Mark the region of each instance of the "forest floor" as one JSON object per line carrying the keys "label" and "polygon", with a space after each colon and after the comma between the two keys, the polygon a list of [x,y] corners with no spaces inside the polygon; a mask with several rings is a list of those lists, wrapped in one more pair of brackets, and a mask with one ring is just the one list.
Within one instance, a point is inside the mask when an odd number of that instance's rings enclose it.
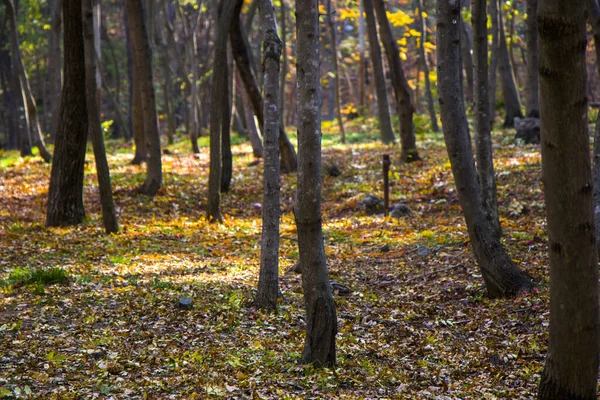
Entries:
{"label": "forest floor", "polygon": [[[251,305],[258,278],[260,247],[261,164],[254,166],[250,147],[238,141],[234,148],[234,173],[231,192],[223,196],[224,225],[210,225],[205,219],[209,155],[205,137],[201,155],[189,154],[189,143],[182,138],[163,159],[164,187],[154,199],[137,194],[135,188],[144,180],[144,166],[130,166],[131,145],[109,142],[111,172],[122,231],[109,237],[103,233],[93,157],[88,151],[85,183],[86,225],[70,228],[44,228],[50,167],[37,158],[22,159],[12,153],[2,153],[0,165],[0,397],[55,399],[176,399],[231,398],[245,399],[374,398],[421,399],[533,399],[546,352],[549,310],[548,269],[539,146],[514,144],[512,131],[494,131],[499,200],[505,244],[516,263],[539,283],[535,291],[510,299],[489,300],[469,244],[441,134],[419,134],[417,143],[424,161],[399,165],[399,146],[382,146],[375,136],[358,133],[373,129],[356,122],[348,127],[351,144],[339,145],[335,136],[325,134],[324,166],[336,163],[342,175],[323,177],[323,224],[330,278],[351,288],[350,295],[335,294],[338,322],[337,369],[316,369],[298,364],[304,340],[303,303],[300,275],[288,271],[299,258],[292,209],[295,175],[282,176],[282,205],[280,271],[284,299],[276,316],[256,311]],[[392,154],[391,203],[404,202],[413,212],[399,219],[367,216],[360,202],[368,193],[382,197],[381,157],[385,153]],[[65,284],[45,285],[20,279],[36,269],[62,268],[69,276]],[[194,309],[186,312],[175,307],[180,296],[193,298]]]}

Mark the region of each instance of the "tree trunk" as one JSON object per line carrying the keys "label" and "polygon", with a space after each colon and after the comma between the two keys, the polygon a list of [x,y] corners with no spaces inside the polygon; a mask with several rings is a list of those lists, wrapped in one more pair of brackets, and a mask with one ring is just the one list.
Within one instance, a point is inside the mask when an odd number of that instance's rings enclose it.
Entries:
{"label": "tree trunk", "polygon": [[[594,137],[593,158],[593,170],[594,204],[596,243],[598,252],[600,255],[600,118],[597,118]],[[587,3],[589,19],[589,22],[593,30],[593,35],[596,54],[596,66],[599,78],[600,76],[600,6],[597,0],[588,0]]]}
{"label": "tree trunk", "polygon": [[[164,96],[168,143],[173,145],[176,132],[176,124],[172,101],[172,90],[173,84],[170,63],[171,62],[168,50],[168,41],[164,37],[164,35],[170,35],[168,29],[165,29],[161,38],[160,45],[162,52],[162,61],[164,74],[163,87]],[[165,25],[168,25],[168,17],[166,8],[163,8],[163,16]]]}
{"label": "tree trunk", "polygon": [[207,217],[210,222],[222,222],[223,219],[220,211],[221,191],[222,159],[222,132],[223,126],[222,122],[225,117],[223,108],[223,100],[221,96],[227,96],[228,91],[227,72],[227,44],[229,28],[232,24],[234,12],[234,5],[232,1],[226,0],[221,0],[219,7],[220,10],[218,27],[215,40],[215,54],[214,59],[211,98],[210,125],[210,155],[209,188],[207,213]]}
{"label": "tree trunk", "polygon": [[538,71],[539,67],[538,56],[537,18],[538,0],[527,0],[526,37],[527,50],[526,54],[527,64],[527,78],[525,99],[526,105],[526,113],[528,117],[539,117],[539,98],[538,94],[539,88],[539,82]]}
{"label": "tree trunk", "polygon": [[37,147],[41,157],[47,162],[51,162],[52,156],[47,149],[44,142],[43,135],[37,113],[37,106],[31,90],[28,77],[23,63],[19,46],[19,40],[16,16],[13,0],[3,0],[6,7],[7,17],[10,26],[10,30],[12,58],[20,79],[21,85],[23,91],[24,99],[26,103],[26,108],[32,135],[32,142],[33,146]]}
{"label": "tree trunk", "polygon": [[465,93],[467,101],[472,101],[474,96],[474,58],[472,50],[473,48],[473,34],[471,26],[469,25],[467,21],[462,21],[461,28],[461,42],[462,62],[465,74],[466,82]]}
{"label": "tree trunk", "polygon": [[32,155],[31,138],[29,128],[29,120],[27,115],[26,106],[24,99],[24,95],[17,66],[14,57],[11,57],[11,92],[14,93],[14,98],[16,109],[16,113],[14,116],[17,130],[20,154],[23,157]]}
{"label": "tree trunk", "polygon": [[327,6],[329,39],[331,44],[331,58],[334,76],[333,79],[334,97],[336,112],[336,117],[338,121],[338,126],[340,130],[340,140],[342,144],[346,143],[345,131],[342,117],[340,99],[340,85],[338,61],[336,33],[334,15],[331,10],[331,0],[327,0]]}
{"label": "tree trunk", "polygon": [[374,13],[373,0],[363,0],[365,9],[367,28],[371,58],[373,66],[373,72],[377,96],[377,103],[379,126],[382,142],[385,144],[393,143],[395,139],[390,116],[386,85],[383,67],[381,49],[378,36]]}
{"label": "tree trunk", "polygon": [[62,8],[63,0],[55,0],[52,9],[52,14],[50,26],[51,27],[49,41],[50,46],[48,64],[48,75],[50,99],[50,115],[51,119],[50,132],[51,141],[54,142],[58,122],[59,112],[61,101],[60,97],[62,85],[62,73],[61,40]]}
{"label": "tree trunk", "polygon": [[[499,69],[501,80],[502,90],[505,108],[505,118],[503,126],[506,127],[514,127],[514,117],[523,117],[520,103],[513,72],[508,51],[506,36],[504,29],[502,11],[499,6],[498,16],[499,26],[499,42],[498,57]],[[500,4],[500,0],[496,0]]]}
{"label": "tree trunk", "polygon": [[96,52],[94,40],[94,15],[92,5],[92,0],[84,0],[82,3],[84,33],[83,34],[85,62],[86,106],[96,164],[103,221],[106,233],[114,233],[118,232],[118,224],[112,192],[109,168],[106,155],[98,105],[97,103],[98,99],[96,75]]}
{"label": "tree trunk", "polygon": [[439,128],[436,115],[434,102],[429,75],[429,68],[426,56],[424,43],[426,42],[426,36],[427,30],[425,18],[423,16],[423,11],[422,0],[415,0],[418,7],[418,17],[419,19],[418,24],[420,32],[419,43],[419,57],[424,74],[426,95],[431,124],[431,129],[435,132],[439,132]]}
{"label": "tree trunk", "polygon": [[233,171],[233,157],[231,147],[231,132],[232,98],[231,94],[233,90],[232,79],[231,79],[233,71],[233,56],[227,51],[227,62],[225,70],[225,79],[227,84],[225,92],[221,98],[221,122],[222,126],[221,131],[221,139],[222,143],[221,148],[222,167],[221,174],[221,192],[225,193],[229,192]]}
{"label": "tree trunk", "polygon": [[[248,132],[248,136],[253,150],[254,157],[259,158],[263,157],[263,146],[261,138],[256,125],[254,117],[254,113],[249,103],[248,96],[245,90],[240,90],[240,95],[244,104],[244,115]],[[242,80],[239,77],[239,71],[237,74],[237,80]]]}
{"label": "tree trunk", "polygon": [[489,0],[488,6],[491,23],[490,33],[492,38],[490,57],[489,78],[490,113],[490,126],[492,129],[496,113],[497,87],[498,54],[499,50],[499,40],[498,17],[498,2],[495,0]]}
{"label": "tree trunk", "polygon": [[[231,25],[230,32],[231,37],[230,41],[236,65],[245,88],[259,125],[262,130],[263,124],[263,101],[260,90],[250,67],[249,53],[243,37],[241,23],[239,16],[243,2],[243,0],[236,0],[233,21]],[[290,173],[297,170],[297,164],[298,162],[296,153],[284,130],[280,126],[279,141],[281,162],[280,171],[286,173]]]}
{"label": "tree trunk", "polygon": [[297,39],[298,97],[297,109],[298,120],[299,160],[297,197],[295,211],[306,316],[306,338],[301,363],[310,363],[316,366],[335,367],[336,359],[335,337],[337,332],[336,311],[328,275],[322,230],[321,199],[321,95],[319,65],[319,13],[317,0],[296,0]]}
{"label": "tree trunk", "polygon": [[445,142],[455,181],[460,202],[462,207],[472,246],[490,297],[494,298],[518,295],[521,291],[531,289],[533,285],[529,277],[518,269],[504,249],[485,211],[482,190],[478,180],[473,158],[468,125],[466,116],[461,82],[460,39],[459,25],[455,21],[460,20],[460,3],[452,0],[439,0],[437,14],[438,81],[440,108]]}
{"label": "tree trunk", "polygon": [[279,96],[279,69],[282,50],[282,43],[277,34],[277,28],[271,0],[260,0],[260,10],[263,30],[265,31],[265,41],[263,46],[264,86],[264,147],[263,198],[262,217],[261,261],[257,295],[255,299],[255,305],[259,308],[271,311],[277,310],[278,286],[279,219],[280,217],[279,146],[277,137],[279,133],[280,119],[280,112],[278,108]]}
{"label": "tree trunk", "polygon": [[85,212],[83,204],[83,191],[84,165],[88,127],[88,119],[86,105],[85,62],[83,39],[82,14],[82,2],[78,0],[64,0],[63,4],[64,66],[64,83],[62,91],[59,123],[57,128],[48,199],[46,226],[77,225],[85,220]]}
{"label": "tree trunk", "polygon": [[474,34],[474,46],[475,98],[475,124],[477,132],[476,137],[476,149],[477,169],[488,218],[499,237],[501,232],[498,210],[496,188],[496,181],[493,160],[491,129],[489,114],[490,109],[488,87],[488,49],[487,26],[486,0],[474,0],[472,8],[472,22]]}
{"label": "tree trunk", "polygon": [[[200,153],[200,150],[198,146],[198,142],[200,126],[199,121],[199,109],[196,105],[196,101],[198,94],[198,55],[197,32],[200,13],[198,13],[198,18],[194,26],[190,31],[191,38],[190,43],[190,50],[189,50],[191,62],[190,64],[192,72],[190,109],[191,111],[190,132],[190,136],[192,143],[192,152],[196,154]],[[184,15],[182,11],[181,15]]]}
{"label": "tree trunk", "polygon": [[359,62],[358,78],[359,82],[359,93],[358,104],[359,113],[364,116],[367,109],[366,104],[366,89],[365,87],[367,78],[366,74],[365,43],[365,30],[364,7],[363,0],[359,0],[359,19],[358,40]]}
{"label": "tree trunk", "polygon": [[411,100],[411,92],[403,70],[398,48],[391,29],[387,16],[385,6],[383,0],[373,0],[381,36],[388,62],[391,71],[392,83],[395,95],[397,112],[400,124],[401,159],[405,162],[410,162],[420,160],[416,144],[413,121],[414,109]]}
{"label": "tree trunk", "polygon": [[550,270],[550,321],[548,354],[538,390],[538,399],[596,399],[599,358],[599,315],[597,258],[592,207],[592,180],[590,168],[586,88],[586,65],[585,52],[586,34],[585,19],[586,3],[566,3],[559,0],[541,0],[538,10],[539,55],[542,170],[547,217]]}
{"label": "tree trunk", "polygon": [[147,147],[147,172],[145,181],[139,189],[140,193],[150,196],[155,196],[162,185],[162,167],[160,139],[157,122],[155,95],[153,82],[152,59],[150,45],[145,23],[142,0],[126,0],[127,14],[131,35],[134,57],[134,69],[138,71],[142,107],[144,136]]}
{"label": "tree trunk", "polygon": [[285,95],[286,79],[288,71],[287,48],[287,42],[286,20],[287,16],[286,11],[286,4],[285,0],[280,0],[281,5],[280,6],[281,30],[282,52],[283,57],[282,58],[280,78],[279,100],[279,104],[280,122],[284,130],[285,128],[284,118],[285,112]]}

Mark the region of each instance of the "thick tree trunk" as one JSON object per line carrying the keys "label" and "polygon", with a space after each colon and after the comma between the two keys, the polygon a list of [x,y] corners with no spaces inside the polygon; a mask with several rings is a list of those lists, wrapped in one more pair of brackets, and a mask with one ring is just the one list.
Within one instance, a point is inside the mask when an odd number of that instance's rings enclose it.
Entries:
{"label": "thick tree trunk", "polygon": [[92,0],[82,0],[83,15],[82,18],[84,31],[83,36],[84,43],[85,61],[86,106],[91,136],[95,158],[98,179],[103,221],[106,233],[114,233],[118,232],[118,223],[112,191],[109,168],[106,155],[98,105],[98,98],[96,74],[96,52],[94,40],[94,15],[92,5]]}
{"label": "thick tree trunk", "polygon": [[437,34],[439,97],[445,143],[450,160],[460,202],[462,207],[472,246],[490,297],[501,297],[518,295],[521,291],[531,289],[533,285],[529,277],[518,269],[503,247],[485,211],[482,191],[478,179],[472,154],[472,150],[461,85],[460,38],[459,25],[453,21],[460,20],[460,3],[452,0],[439,0],[437,14]]}
{"label": "thick tree trunk", "polygon": [[586,63],[585,54],[586,32],[585,21],[586,3],[566,3],[559,0],[540,0],[538,11],[541,134],[542,170],[548,229],[550,272],[550,319],[548,355],[539,386],[538,399],[596,399],[599,358],[599,333],[598,272],[592,206],[592,178],[590,168],[586,88]]}
{"label": "thick tree trunk", "polygon": [[218,27],[215,42],[215,52],[213,68],[211,99],[210,126],[210,160],[208,204],[207,211],[207,217],[210,222],[222,222],[223,219],[220,211],[221,191],[222,157],[222,132],[223,126],[222,122],[225,117],[223,108],[223,100],[221,96],[227,96],[228,91],[227,72],[227,43],[229,31],[234,15],[234,5],[232,1],[226,0],[221,0]]}
{"label": "thick tree trunk", "polygon": [[371,58],[373,66],[373,72],[377,97],[377,106],[380,132],[382,142],[385,144],[393,143],[395,139],[390,116],[386,85],[383,67],[381,49],[377,32],[377,27],[374,14],[373,0],[363,0],[365,9],[367,28]]}
{"label": "thick tree trunk", "polygon": [[462,21],[461,28],[461,42],[462,62],[465,74],[466,82],[465,91],[466,101],[472,101],[474,97],[474,56],[472,51],[473,47],[473,34],[471,26],[469,25],[467,21]]}
{"label": "thick tree trunk", "polygon": [[44,142],[43,135],[37,113],[37,106],[31,90],[28,77],[22,59],[19,44],[16,15],[13,0],[3,0],[6,7],[7,17],[9,24],[12,59],[21,82],[27,114],[29,121],[29,125],[32,135],[31,137],[33,146],[37,147],[41,157],[47,162],[51,162],[52,155],[47,149]]}
{"label": "thick tree trunk", "polygon": [[[241,23],[239,17],[243,0],[236,0],[233,20],[230,30],[232,50],[236,65],[247,92],[249,100],[260,127],[263,126],[263,100],[255,78],[250,67],[250,62],[249,53],[243,37]],[[279,136],[279,140],[281,163],[281,172],[290,173],[297,170],[297,156],[293,146],[282,128],[280,128]]]}
{"label": "thick tree trunk", "polygon": [[537,14],[538,0],[527,0],[527,7],[526,32],[526,41],[527,49],[526,53],[527,65],[527,76],[525,100],[526,104],[526,113],[528,117],[539,117],[539,98],[538,94],[539,88],[539,80],[538,73],[539,65],[537,25]]}
{"label": "thick tree trunk", "polygon": [[297,198],[295,211],[306,315],[306,339],[301,362],[315,365],[333,367],[336,362],[335,338],[337,331],[336,311],[328,275],[322,230],[321,199],[321,138],[320,119],[321,99],[319,65],[319,13],[317,0],[296,0],[297,37],[298,97],[297,109],[298,115],[299,159]]}
{"label": "thick tree trunk", "polygon": [[85,215],[83,200],[84,163],[88,130],[88,119],[86,105],[85,62],[82,23],[82,5],[80,0],[64,0],[63,4],[64,54],[64,83],[62,91],[59,123],[56,136],[48,198],[46,226],[76,225],[84,221]]}
{"label": "thick tree trunk", "polygon": [[152,58],[149,39],[146,29],[142,0],[126,0],[127,14],[131,35],[134,57],[134,68],[138,73],[140,87],[141,101],[143,113],[143,127],[147,150],[147,172],[145,181],[139,189],[140,193],[150,196],[155,196],[162,185],[162,171],[161,148],[157,117],[152,67]]}
{"label": "thick tree trunk", "polygon": [[391,29],[387,16],[385,6],[383,0],[373,0],[379,27],[379,29],[389,65],[391,70],[392,82],[396,100],[397,112],[400,124],[401,159],[405,162],[410,162],[420,160],[416,144],[413,121],[414,109],[411,100],[411,92],[403,70],[398,48]]}
{"label": "thick tree trunk", "polygon": [[494,169],[492,148],[491,127],[489,116],[490,109],[488,87],[488,50],[486,0],[473,0],[472,11],[472,23],[474,34],[474,49],[475,95],[475,124],[477,132],[476,137],[476,150],[477,168],[488,217],[498,235],[502,234],[498,211],[496,188],[496,181]]}
{"label": "thick tree trunk", "polygon": [[60,97],[62,85],[62,68],[61,45],[61,39],[62,9],[63,0],[54,0],[51,19],[49,41],[50,46],[48,64],[48,73],[50,100],[50,115],[51,119],[50,130],[50,138],[53,143],[58,125],[58,120],[61,101]]}
{"label": "thick tree trunk", "polygon": [[340,97],[340,85],[338,61],[337,46],[336,31],[334,17],[331,10],[331,0],[328,0],[327,4],[328,24],[329,38],[331,45],[331,53],[334,77],[333,78],[334,97],[336,112],[336,117],[338,121],[338,126],[340,130],[340,140],[343,145],[346,141],[346,139],[344,127],[341,110]]}
{"label": "thick tree trunk", "polygon": [[497,88],[498,55],[499,50],[498,7],[498,2],[495,0],[488,0],[488,11],[490,16],[491,24],[490,33],[492,38],[490,55],[489,76],[488,84],[489,82],[490,109],[490,125],[492,129],[495,118],[496,112]]}
{"label": "thick tree trunk", "polygon": [[260,10],[263,30],[265,31],[265,41],[263,46],[264,92],[264,151],[263,196],[261,249],[261,261],[257,295],[254,302],[257,307],[271,311],[275,311],[277,307],[278,289],[278,270],[280,199],[279,146],[277,137],[279,133],[280,119],[280,112],[278,108],[279,96],[279,72],[282,49],[282,43],[277,34],[277,28],[271,0],[260,0]]}
{"label": "thick tree trunk", "polygon": [[[518,93],[516,86],[512,67],[510,61],[506,37],[504,29],[502,12],[499,6],[498,18],[499,24],[499,38],[498,63],[501,81],[505,110],[505,118],[503,126],[506,127],[514,127],[514,117],[523,117]],[[496,0],[500,4],[501,0]]]}
{"label": "thick tree trunk", "polygon": [[423,6],[422,0],[415,0],[418,8],[418,25],[420,33],[419,57],[420,63],[424,73],[426,97],[427,98],[428,108],[431,124],[431,129],[435,132],[439,132],[439,127],[438,125],[434,102],[429,75],[429,70],[424,43],[426,42],[426,36],[427,30],[425,18],[423,16]]}

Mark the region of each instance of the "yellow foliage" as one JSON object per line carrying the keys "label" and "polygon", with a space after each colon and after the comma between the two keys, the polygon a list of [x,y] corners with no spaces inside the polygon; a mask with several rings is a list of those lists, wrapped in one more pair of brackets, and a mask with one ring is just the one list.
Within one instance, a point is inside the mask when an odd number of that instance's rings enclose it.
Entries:
{"label": "yellow foliage", "polygon": [[407,57],[406,53],[402,52],[400,54],[400,58],[404,61],[408,60],[407,59]]}
{"label": "yellow foliage", "polygon": [[402,38],[398,40],[397,41],[398,45],[402,46],[406,46],[407,45],[407,41],[405,37]]}
{"label": "yellow foliage", "polygon": [[396,11],[398,12],[393,13],[387,12],[388,19],[390,23],[392,26],[397,27],[405,26],[410,24],[414,22],[414,19],[407,14],[400,10]]}
{"label": "yellow foliage", "polygon": [[344,8],[340,10],[340,19],[342,20],[351,19],[351,20],[359,18],[359,13],[357,9],[349,7],[350,8]]}

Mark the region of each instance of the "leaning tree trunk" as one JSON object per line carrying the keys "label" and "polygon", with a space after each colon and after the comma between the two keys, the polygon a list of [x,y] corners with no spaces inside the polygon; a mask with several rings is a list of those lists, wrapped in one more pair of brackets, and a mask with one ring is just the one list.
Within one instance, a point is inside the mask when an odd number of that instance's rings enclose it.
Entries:
{"label": "leaning tree trunk", "polygon": [[19,44],[19,39],[17,27],[17,22],[13,0],[3,0],[6,7],[7,17],[9,23],[10,29],[12,60],[14,63],[20,79],[26,105],[30,129],[32,133],[32,144],[37,147],[41,157],[47,162],[52,161],[52,155],[47,149],[44,142],[43,135],[37,113],[37,106],[30,86],[29,81],[21,55]]}
{"label": "leaning tree trunk", "polygon": [[550,321],[548,354],[538,390],[538,399],[596,399],[600,348],[597,257],[595,242],[592,190],[593,183],[590,168],[586,90],[586,61],[585,54],[586,32],[586,2],[569,3],[558,0],[540,0],[538,15],[539,50],[542,171],[547,219],[550,268]]}
{"label": "leaning tree trunk", "polygon": [[370,53],[373,66],[373,72],[377,97],[377,106],[380,132],[382,141],[385,144],[393,143],[395,139],[391,121],[387,96],[387,91],[383,67],[381,49],[377,32],[377,27],[374,14],[373,0],[363,0],[365,10]]}
{"label": "leaning tree trunk", "polygon": [[488,83],[489,81],[490,111],[490,126],[493,130],[493,125],[496,113],[497,87],[498,55],[499,49],[498,9],[498,2],[495,0],[488,0],[488,10],[491,22],[490,33],[492,38],[490,55],[489,76]]}
{"label": "leaning tree trunk", "polygon": [[211,98],[210,125],[210,158],[209,185],[207,216],[210,222],[222,222],[223,219],[220,211],[221,191],[222,157],[221,151],[222,139],[222,121],[224,117],[223,112],[224,110],[222,96],[228,96],[227,68],[227,43],[230,25],[231,25],[234,13],[234,5],[232,1],[226,0],[221,0],[218,27],[215,40],[215,54],[214,59]]}
{"label": "leaning tree trunk", "polygon": [[529,117],[539,117],[539,98],[538,94],[539,88],[539,82],[538,71],[539,67],[538,56],[537,17],[537,12],[538,0],[527,0],[526,37],[527,53],[526,51],[527,67],[527,77],[525,97],[526,109],[526,115]]}
{"label": "leaning tree trunk", "polygon": [[321,199],[321,130],[320,126],[321,102],[319,63],[319,12],[317,0],[296,0],[297,41],[297,58],[298,78],[297,82],[298,98],[297,102],[299,153],[298,184],[295,212],[306,314],[306,338],[302,358],[302,363],[310,363],[316,366],[334,366],[336,362],[335,338],[337,331],[336,311],[328,275],[322,230]]}
{"label": "leaning tree trunk", "polygon": [[401,159],[405,162],[410,162],[420,160],[416,144],[413,121],[414,109],[411,100],[411,91],[403,71],[401,60],[399,56],[399,51],[390,26],[383,0],[373,0],[381,36],[391,73],[392,81],[396,100],[397,112],[400,124]]}
{"label": "leaning tree trunk", "polygon": [[472,23],[474,34],[473,58],[474,62],[475,96],[475,123],[477,132],[476,137],[476,150],[477,168],[483,196],[489,219],[498,235],[502,234],[498,211],[496,188],[496,181],[494,169],[491,132],[491,125],[489,117],[490,109],[488,87],[488,49],[487,26],[486,0],[473,0],[472,11]]}
{"label": "leaning tree trunk", "polygon": [[423,16],[423,2],[420,0],[416,0],[419,18],[418,25],[420,33],[419,42],[419,57],[424,74],[426,95],[428,106],[428,110],[431,123],[431,127],[434,132],[439,132],[439,128],[437,119],[429,74],[429,66],[426,57],[426,53],[424,44],[426,40],[426,36],[427,30],[425,18]]}
{"label": "leaning tree trunk", "polygon": [[46,226],[76,225],[84,221],[85,215],[83,200],[84,165],[88,128],[88,118],[86,106],[85,65],[82,19],[82,5],[80,0],[65,0],[63,4],[64,54],[64,82],[62,91],[59,124],[57,128],[48,199]]}
{"label": "leaning tree trunk", "polygon": [[[505,118],[503,126],[506,127],[514,127],[514,117],[523,117],[517,89],[509,55],[505,31],[504,30],[502,10],[499,6],[498,14],[499,28],[499,40],[498,59],[505,110]],[[501,0],[496,0],[500,4]]]}
{"label": "leaning tree trunk", "polygon": [[328,27],[332,58],[333,71],[334,75],[333,81],[334,87],[334,94],[336,113],[336,117],[338,121],[338,125],[340,130],[340,140],[342,144],[346,144],[346,139],[341,109],[340,98],[340,85],[338,61],[336,31],[334,16],[331,10],[331,0],[327,0]]}
{"label": "leaning tree trunk", "polygon": [[[263,101],[261,93],[253,73],[250,66],[251,62],[248,49],[245,43],[240,19],[239,17],[244,0],[236,0],[233,21],[230,28],[230,41],[235,62],[246,91],[261,130],[263,126]],[[297,170],[297,156],[294,148],[284,130],[280,127],[279,140],[281,163],[281,171],[289,173]]]}
{"label": "leaning tree trunk", "polygon": [[280,120],[279,99],[279,72],[282,49],[282,43],[277,33],[277,28],[271,0],[260,0],[260,10],[263,30],[265,31],[265,39],[263,47],[264,94],[264,151],[263,197],[262,220],[261,255],[261,261],[257,295],[255,299],[255,305],[259,308],[275,311],[277,307],[278,289],[279,220],[280,216],[279,146],[277,137],[279,133]]}
{"label": "leaning tree trunk", "polygon": [[143,122],[144,135],[147,147],[147,172],[145,181],[139,189],[140,193],[150,196],[155,196],[162,185],[162,171],[161,148],[157,117],[155,96],[153,80],[151,48],[145,23],[142,0],[126,0],[127,14],[131,35],[134,57],[134,67],[138,72],[144,123]]}
{"label": "leaning tree trunk", "polygon": [[86,102],[89,125],[95,158],[98,179],[103,221],[106,233],[114,233],[118,232],[118,222],[113,198],[109,168],[107,160],[100,118],[100,113],[98,105],[98,98],[96,74],[96,53],[94,39],[94,16],[92,4],[92,0],[82,0],[83,15],[85,66]]}
{"label": "leaning tree trunk", "polygon": [[50,26],[49,44],[48,73],[50,100],[50,114],[51,118],[50,131],[50,136],[53,143],[55,138],[61,101],[60,96],[62,86],[61,43],[61,35],[60,35],[62,20],[62,8],[63,0],[55,0],[52,9],[52,14]]}
{"label": "leaning tree trunk", "polygon": [[452,0],[439,0],[437,14],[438,83],[440,107],[444,136],[448,155],[450,160],[459,198],[465,219],[474,253],[487,288],[489,296],[493,298],[518,295],[521,291],[531,289],[533,285],[529,277],[517,268],[501,244],[493,226],[488,219],[484,206],[482,190],[478,179],[472,154],[472,150],[461,85],[460,38],[459,25],[455,22],[460,19],[460,3]]}

